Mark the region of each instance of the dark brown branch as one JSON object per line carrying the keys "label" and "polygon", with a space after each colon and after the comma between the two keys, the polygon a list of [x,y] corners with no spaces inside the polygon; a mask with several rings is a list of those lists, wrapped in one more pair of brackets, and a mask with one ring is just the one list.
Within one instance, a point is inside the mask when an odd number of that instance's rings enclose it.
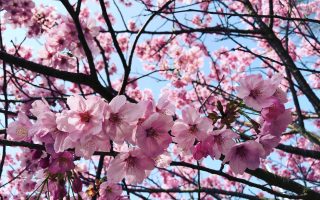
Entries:
{"label": "dark brown branch", "polygon": [[143,189],[135,188],[127,188],[129,189],[124,189],[124,190],[132,192],[149,193],[200,193],[217,194],[221,194],[229,196],[238,197],[245,198],[243,199],[257,200],[261,200],[261,198],[254,196],[238,192],[229,191],[211,188],[207,188],[195,189],[186,190],[176,189],[159,189],[147,188]]}
{"label": "dark brown branch", "polygon": [[[26,147],[30,149],[41,150],[45,151],[45,146],[40,144],[35,144],[27,142],[21,141],[16,141],[4,140],[0,140],[0,146],[7,145],[5,146],[18,147]],[[100,155],[107,156],[113,156],[113,157],[117,155],[119,153],[117,152],[107,152],[95,151],[93,155],[97,155],[102,156]],[[74,149],[69,149],[72,150]]]}
{"label": "dark brown branch", "polygon": [[[314,197],[320,197],[320,194],[295,182],[288,179],[271,173],[263,170],[262,169],[259,169],[255,170],[246,170],[246,172],[254,176],[263,180],[272,185],[274,185],[298,194],[300,195],[298,196],[288,195],[280,193],[264,187],[258,184],[249,182],[250,183],[245,183],[245,184],[261,189],[264,191],[268,192],[271,194],[275,194],[275,192],[277,196],[280,196],[292,199],[308,199],[309,197],[313,197],[314,199],[318,199]],[[240,179],[230,175],[226,176],[221,174],[222,172],[211,169],[201,166],[199,166],[184,162],[178,162],[174,161],[170,164],[173,166],[183,166],[188,167],[194,169],[199,169],[206,172],[223,176],[231,180],[244,183],[247,180],[233,180],[235,179]]]}
{"label": "dark brown branch", "polygon": [[45,151],[45,147],[43,145],[30,143],[22,141],[16,141],[4,140],[0,140],[0,144],[1,146],[4,145],[14,147],[26,147],[30,149],[41,150]]}
{"label": "dark brown branch", "polygon": [[[166,31],[146,31],[142,32],[142,34],[161,35],[178,35],[187,33],[207,33],[224,34],[222,35],[235,33],[238,34],[243,34],[243,36],[255,35],[257,36],[261,34],[261,31],[257,30],[250,30],[238,29],[230,28],[219,26],[214,26],[216,27],[196,28],[192,28],[180,30]],[[122,30],[118,30],[120,31],[115,31],[115,33],[124,33],[137,34],[138,32],[139,31]],[[100,31],[103,32],[107,32],[105,31]]]}
{"label": "dark brown branch", "polygon": [[316,159],[320,160],[320,151],[318,151],[308,150],[296,147],[289,146],[287,145],[279,144],[276,148],[284,151],[288,153],[290,153],[298,155],[305,157],[313,158]]}
{"label": "dark brown branch", "polygon": [[[4,110],[7,111],[9,107],[8,96],[7,90],[8,86],[7,73],[6,65],[6,61],[3,61],[3,80],[2,87],[3,95],[5,100],[4,105]],[[6,152],[6,146],[3,146],[2,151],[0,166],[0,180],[1,178],[5,162]],[[2,30],[2,25],[0,21],[0,47],[1,51],[5,51],[4,45],[3,42],[2,33],[1,28]],[[8,126],[8,113],[5,112],[4,115],[5,124],[5,128],[9,127]],[[4,133],[4,139],[7,139],[7,133]]]}
{"label": "dark brown branch", "polygon": [[258,178],[263,180],[269,184],[275,186],[277,186],[290,191],[305,196],[301,199],[320,199],[320,195],[319,193],[301,185],[300,184],[293,181],[288,178],[282,177],[278,175],[269,172],[261,169],[251,170],[247,169],[246,172]]}
{"label": "dark brown branch", "polygon": [[109,88],[104,88],[99,82],[94,80],[91,76],[81,73],[75,73],[64,71],[59,70],[39,64],[14,56],[2,51],[0,51],[0,59],[6,62],[31,71],[45,75],[46,75],[67,81],[73,82],[74,83],[86,85],[90,87],[96,91],[98,93],[109,101],[115,96],[113,91]]}

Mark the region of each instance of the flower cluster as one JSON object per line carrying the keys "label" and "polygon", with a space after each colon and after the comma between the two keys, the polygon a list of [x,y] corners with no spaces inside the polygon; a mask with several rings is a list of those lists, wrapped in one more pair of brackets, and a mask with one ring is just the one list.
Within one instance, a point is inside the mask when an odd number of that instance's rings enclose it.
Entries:
{"label": "flower cluster", "polygon": [[0,3],[0,8],[5,10],[4,19],[5,17],[6,22],[10,22],[15,25],[28,24],[30,23],[30,19],[32,18],[32,14],[31,10],[35,7],[35,3],[31,0],[21,0],[3,1],[1,0]]}
{"label": "flower cluster", "polygon": [[256,136],[256,139],[237,144],[231,148],[230,152],[226,156],[224,161],[228,162],[234,172],[244,173],[245,168],[256,169],[259,165],[260,158],[264,158],[271,153],[272,149],[279,144],[281,135],[286,129],[288,125],[292,122],[292,118],[290,109],[285,109],[284,105],[287,101],[286,95],[279,86],[282,79],[280,75],[276,74],[269,79],[264,80],[261,75],[250,75],[240,80],[240,86],[237,88],[238,96],[243,99],[247,106],[255,109],[261,113],[260,127],[261,127]]}
{"label": "flower cluster", "polygon": [[[124,95],[116,96],[109,104],[101,98],[96,96],[81,97],[76,95],[67,98],[68,109],[58,112],[52,111],[48,103],[44,100],[38,100],[33,103],[30,111],[37,119],[33,124],[24,113],[20,112],[17,120],[9,125],[8,134],[13,140],[37,143],[45,145],[48,156],[41,159],[42,168],[48,168],[49,175],[63,174],[75,168],[74,157],[70,152],[74,152],[74,156],[89,159],[96,151],[110,152],[119,152],[109,165],[107,172],[107,182],[102,184],[100,190],[101,200],[104,196],[122,194],[116,184],[124,178],[130,184],[141,183],[157,165],[163,165],[158,162],[162,155],[166,155],[168,147],[172,143],[176,144],[181,154],[192,154],[196,161],[209,155],[216,159],[221,159],[221,155],[225,155],[223,162],[229,164],[234,173],[243,173],[246,168],[255,169],[259,167],[260,158],[265,158],[280,141],[281,134],[292,120],[290,110],[285,108],[286,97],[279,87],[281,77],[275,74],[271,79],[265,80],[259,75],[250,75],[239,81],[240,85],[237,89],[239,97],[243,99],[247,106],[261,113],[261,127],[253,137],[245,137],[237,134],[229,128],[216,128],[211,119],[201,115],[194,107],[189,106],[182,110],[182,117],[177,119],[175,113],[176,108],[165,95],[160,98],[157,104],[150,100],[142,101],[136,104],[128,102]],[[170,160],[168,158],[165,164],[169,164]],[[114,193],[109,192],[114,189]]]}
{"label": "flower cluster", "polygon": [[[260,158],[265,158],[271,153],[272,149],[279,144],[281,133],[285,131],[288,125],[292,120],[290,109],[285,109],[284,103],[287,101],[286,96],[279,86],[281,79],[280,75],[275,75],[270,79],[264,80],[261,75],[249,75],[239,81],[241,85],[237,87],[238,97],[242,98],[247,106],[261,112],[261,127],[257,134],[254,136],[255,140],[250,140],[246,137],[242,136],[242,138],[231,130],[223,128],[223,129],[214,131],[210,128],[206,130],[205,137],[200,135],[202,129],[208,127],[208,125],[202,126],[194,125],[197,124],[189,120],[192,119],[199,122],[199,118],[193,117],[187,119],[185,114],[182,115],[185,120],[184,127],[190,126],[184,129],[180,128],[182,134],[186,133],[189,131],[194,137],[183,137],[191,140],[187,146],[190,148],[191,144],[195,142],[196,137],[199,141],[193,149],[193,157],[198,160],[209,155],[213,158],[219,159],[221,154],[225,155],[223,162],[228,162],[233,172],[236,173],[243,174],[246,168],[254,170],[259,167],[260,162]],[[178,122],[174,125],[173,134],[177,133],[178,139],[180,131],[174,128],[183,126]],[[244,142],[235,143],[235,139],[243,139]],[[177,140],[178,145],[184,143]]]}

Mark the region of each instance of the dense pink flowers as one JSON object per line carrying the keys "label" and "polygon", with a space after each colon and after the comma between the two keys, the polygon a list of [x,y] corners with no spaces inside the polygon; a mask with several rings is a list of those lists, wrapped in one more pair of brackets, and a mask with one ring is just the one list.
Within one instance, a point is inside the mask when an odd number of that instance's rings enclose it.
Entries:
{"label": "dense pink flowers", "polygon": [[31,110],[30,111],[33,115],[37,117],[37,121],[35,123],[32,127],[30,131],[33,136],[33,140],[36,142],[42,142],[46,143],[46,146],[53,146],[54,151],[57,152],[61,152],[64,150],[63,147],[64,139],[69,135],[65,132],[61,131],[57,128],[56,117],[56,113],[55,113],[50,110],[50,106],[48,104],[45,100],[38,100],[34,102],[33,101]]}
{"label": "dense pink flowers", "polygon": [[[81,180],[74,170],[78,170],[74,161],[78,156],[89,160],[96,151],[108,152],[112,149],[117,154],[114,158],[110,159],[107,170],[107,182],[102,183],[97,194],[99,199],[123,199],[120,183],[123,179],[129,184],[138,184],[143,182],[155,167],[168,167],[172,159],[171,155],[170,144],[173,144],[173,152],[181,157],[191,155],[198,161],[208,156],[214,159],[223,159],[223,163],[228,163],[232,171],[237,174],[243,174],[246,169],[255,169],[259,167],[260,159],[265,159],[279,143],[281,134],[292,120],[290,109],[285,109],[283,95],[276,94],[281,80],[279,76],[275,76],[269,80],[270,84],[258,75],[250,75],[245,80],[241,80],[238,88],[239,96],[243,98],[247,106],[254,108],[261,113],[260,121],[261,127],[257,127],[254,134],[250,137],[240,137],[229,125],[225,126],[223,120],[213,124],[212,120],[200,113],[195,107],[190,105],[183,108],[181,118],[177,118],[175,114],[175,107],[169,100],[167,95],[163,95],[156,104],[153,100],[144,100],[136,104],[129,102],[124,95],[115,96],[109,103],[97,96],[71,96],[67,98],[68,108],[63,108],[61,112],[56,112],[50,109],[49,103],[43,99],[35,101],[31,106],[30,112],[37,118],[33,124],[24,113],[20,112],[17,121],[10,124],[8,130],[9,136],[13,139],[23,141],[31,141],[45,146],[47,154],[40,152],[33,153],[33,159],[39,161],[39,167],[54,176],[73,176],[71,182],[73,190],[81,193],[82,187]],[[65,194],[64,182],[60,180],[50,181],[50,186],[55,196],[60,196]]]}
{"label": "dense pink flowers", "polygon": [[[65,110],[61,113],[57,114],[56,123],[57,121],[57,127],[60,131],[68,133],[66,135],[60,133],[56,139],[60,141],[60,150],[65,150],[69,148],[75,148],[76,155],[86,157],[88,160],[95,150],[109,150],[110,144],[108,141],[108,136],[102,134],[102,130],[103,112],[100,112],[105,109],[106,103],[99,97],[94,96],[90,96],[85,99],[79,96],[72,96],[67,99],[67,102],[71,110]],[[99,146],[95,144],[100,144]]]}
{"label": "dense pink flowers", "polygon": [[262,119],[260,120],[261,126],[258,137],[256,141],[247,141],[243,143],[236,144],[226,155],[224,162],[230,161],[230,166],[235,173],[244,173],[245,168],[254,169],[258,167],[260,158],[266,158],[279,143],[281,134],[287,129],[288,125],[292,122],[292,118],[290,109],[285,109],[284,103],[286,103],[287,99],[285,93],[278,87],[283,78],[279,74],[275,74],[268,80],[263,80],[261,75],[250,75],[239,81],[240,85],[237,89],[239,97],[243,98],[247,106],[251,107],[261,112]]}
{"label": "dense pink flowers", "polygon": [[209,153],[213,159],[214,158],[219,159],[221,156],[221,154],[226,155],[229,151],[231,148],[231,147],[235,145],[235,143],[234,139],[238,138],[239,136],[235,133],[232,131],[228,129],[221,129],[223,130],[219,130],[213,131],[205,141],[209,143],[211,146],[211,148],[209,148],[210,152]]}

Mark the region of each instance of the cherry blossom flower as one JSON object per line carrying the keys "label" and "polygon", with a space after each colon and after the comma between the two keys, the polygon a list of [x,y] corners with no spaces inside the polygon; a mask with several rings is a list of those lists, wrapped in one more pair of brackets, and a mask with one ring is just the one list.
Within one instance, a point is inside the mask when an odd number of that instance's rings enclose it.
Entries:
{"label": "cherry blossom flower", "polygon": [[262,109],[261,114],[264,119],[268,121],[276,118],[285,111],[285,106],[276,98],[272,98],[272,102],[273,102],[270,106]]}
{"label": "cherry blossom flower", "polygon": [[30,135],[31,136],[29,132],[32,126],[32,124],[29,119],[24,113],[20,112],[18,114],[18,120],[13,122],[9,124],[7,131],[8,135],[14,140],[19,141],[25,141],[29,140]]}
{"label": "cherry blossom flower", "polygon": [[194,159],[199,160],[200,160],[205,157],[209,154],[209,148],[207,147],[210,147],[206,144],[209,144],[201,141],[195,145],[192,151],[193,157]]}
{"label": "cherry blossom flower", "polygon": [[280,103],[284,104],[285,103],[288,101],[286,93],[279,87],[280,84],[283,79],[283,77],[280,73],[276,73],[278,74],[275,74],[271,77],[269,81],[271,82],[269,84],[275,85],[273,86],[277,88],[274,94],[272,95],[280,101]]}
{"label": "cherry blossom flower", "polygon": [[38,142],[45,142],[47,146],[48,145],[52,144],[55,152],[61,152],[65,149],[62,148],[64,140],[68,135],[66,132],[63,132],[57,129],[56,116],[56,114],[50,110],[50,108],[47,102],[43,99],[44,100],[38,100],[32,103],[32,107],[30,111],[33,115],[37,117],[37,121],[35,122],[30,130],[30,132],[33,136],[33,141]]}
{"label": "cherry blossom flower", "polygon": [[262,145],[257,142],[253,141],[246,141],[246,142],[235,144],[225,156],[223,163],[229,162],[229,165],[234,173],[239,174],[243,174],[246,168],[254,170],[255,169],[259,167],[260,161],[260,157],[263,157],[265,154],[264,150],[262,146]]}
{"label": "cherry blossom flower", "polygon": [[105,105],[104,101],[100,97],[90,96],[85,99],[79,96],[71,96],[66,100],[71,110],[65,110],[60,114],[58,114],[56,122],[57,122],[57,128],[62,131],[70,133],[69,137],[74,141],[78,140],[79,138],[92,135],[96,135],[102,132],[102,126],[103,112]]}
{"label": "cherry blossom flower", "polygon": [[156,111],[160,113],[162,113],[168,115],[174,115],[175,113],[175,107],[173,103],[168,99],[168,94],[165,94],[160,97],[156,106]]}
{"label": "cherry blossom flower", "polygon": [[190,150],[194,143],[196,139],[200,140],[200,141],[206,138],[208,133],[213,127],[210,120],[208,118],[202,117],[201,117],[199,113],[195,108],[191,107],[187,107],[186,109],[182,110],[182,119],[176,120],[172,128],[173,139],[174,143],[175,141],[179,147],[183,149],[188,149]]}
{"label": "cherry blossom flower", "polygon": [[222,130],[217,130],[210,133],[209,134],[209,135],[205,140],[201,141],[194,147],[193,152],[193,157],[197,160],[199,160],[209,155],[213,158],[219,159],[221,156],[221,154],[225,155],[230,151],[231,147],[235,145],[235,143],[234,139],[240,137],[232,131],[228,129],[223,128]]}
{"label": "cherry blossom flower", "polygon": [[243,99],[246,104],[247,105],[259,111],[263,108],[270,106],[273,103],[270,97],[274,94],[277,88],[277,87],[272,84],[270,84],[266,81],[261,78],[263,77],[259,74],[257,75],[251,75],[247,76],[244,78],[239,80],[240,86],[237,87],[237,92],[238,97]]}
{"label": "cherry blossom flower", "polygon": [[115,183],[110,182],[106,181],[108,182],[104,182],[100,185],[99,194],[100,195],[98,199],[99,200],[116,200],[120,199],[122,193],[122,189],[121,186]]}
{"label": "cherry blossom flower", "polygon": [[[96,151],[102,151],[106,152],[110,151],[111,146],[109,137],[104,135],[98,135],[100,136],[85,137],[81,139],[75,144],[75,143],[69,140],[69,142],[71,142],[70,147],[74,146],[75,148],[75,154],[78,156],[83,157],[86,159],[90,159],[90,158],[94,153]],[[65,144],[66,146],[68,145],[66,144]],[[66,149],[66,147],[63,148]]]}
{"label": "cherry blossom flower", "polygon": [[[304,78],[313,90],[320,88],[320,77],[316,72],[320,66],[320,60],[316,56],[320,45],[311,37],[303,37],[308,23],[290,35],[299,34],[296,40],[289,36],[284,54],[279,52],[268,40],[256,37],[246,49],[236,46],[212,48],[199,38],[216,37],[200,30],[184,34],[184,24],[200,28],[210,27],[218,29],[228,27],[213,21],[214,13],[249,13],[243,3],[230,0],[218,2],[206,1],[179,0],[165,8],[159,8],[169,0],[142,0],[147,12],[160,9],[158,15],[174,10],[177,6],[182,9],[197,7],[199,12],[184,18],[171,36],[160,31],[150,37],[141,37],[137,44],[132,46],[132,33],[139,31],[137,20],[126,18],[129,22],[123,33],[119,32],[116,38],[110,32],[113,25],[116,30],[123,21],[119,14],[96,12],[95,7],[107,6],[107,10],[119,3],[126,7],[137,2],[132,0],[108,1],[77,1],[64,1],[64,5],[69,12],[63,12],[52,3],[39,4],[32,0],[0,0],[3,19],[1,29],[4,37],[3,46],[8,54],[0,52],[3,72],[0,76],[0,90],[3,94],[2,105],[6,118],[19,110],[18,119],[11,122],[7,130],[9,140],[2,133],[1,142],[4,146],[17,145],[18,151],[10,150],[14,147],[2,148],[8,152],[3,156],[0,195],[4,199],[77,199],[123,199],[120,181],[124,179],[128,184],[128,189],[138,190],[138,185],[152,173],[151,178],[159,178],[160,188],[193,190],[199,187],[191,181],[200,179],[197,169],[177,165],[188,163],[194,165],[194,159],[199,160],[209,156],[215,159],[224,159],[223,163],[229,163],[226,173],[244,173],[246,169],[256,169],[261,164],[261,168],[289,179],[304,178],[306,185],[316,190],[302,190],[308,197],[318,191],[314,186],[315,180],[320,180],[319,162],[315,158],[289,153],[285,149],[275,150],[273,159],[265,159],[282,140],[286,145],[293,145],[298,148],[319,151],[319,147],[300,134],[282,134],[293,120],[289,110],[284,108],[290,83],[282,77],[286,68],[282,63],[289,56],[297,65],[297,72],[292,73],[298,95],[306,95],[306,99],[317,100],[303,90],[305,85]],[[319,0],[307,1],[295,1],[291,10],[287,1],[274,1],[273,12],[280,16],[287,16],[289,9],[296,18],[287,20],[276,17],[272,20],[274,35],[278,35],[288,21],[293,31],[299,16],[318,19],[320,15]],[[202,176],[200,187],[227,191],[243,191],[243,185],[220,176]],[[100,179],[85,188],[82,182],[98,176],[98,172],[91,163],[96,161],[95,151],[102,151],[103,155],[116,154],[115,159],[112,155],[103,157]],[[129,71],[124,69],[115,58],[120,51],[127,53],[130,48],[134,51]],[[270,2],[251,0],[251,4],[258,15],[269,15]],[[152,199],[169,199],[186,197],[180,192],[153,192],[148,196]],[[314,118],[313,108],[304,108],[301,103],[301,110],[305,117],[306,125],[313,123],[319,128],[320,121]],[[147,88],[148,77],[163,81],[167,86],[156,91],[155,87]],[[248,17],[244,20],[236,20],[237,16],[232,16],[238,28],[254,22],[254,17]],[[239,82],[238,95],[247,106],[244,106],[233,98],[235,82]],[[247,75],[253,65],[257,66],[263,75]],[[156,184],[151,180],[143,183],[143,190],[153,189]],[[255,195],[261,199],[270,195],[267,190],[262,190]],[[127,86],[125,95],[116,95],[122,85]],[[255,61],[262,55],[266,58],[273,58],[259,64]],[[16,31],[20,38],[10,41],[9,35]],[[203,191],[198,198],[211,200]],[[262,17],[262,22],[270,25],[270,18]],[[251,175],[246,173],[240,179],[249,180]],[[207,111],[202,114],[197,108],[201,105]],[[39,45],[26,46],[33,41],[40,41]],[[207,113],[218,113],[210,118],[204,117]],[[217,108],[217,101],[228,109]],[[157,102],[154,97],[159,93],[163,94]],[[139,67],[147,71],[142,76]],[[130,72],[128,80],[124,83],[127,72]],[[137,58],[142,60],[141,65],[136,64]],[[255,123],[252,117],[257,117],[259,124]],[[183,115],[177,120],[176,109],[178,113]],[[210,167],[206,162],[198,163]],[[165,17],[158,20],[172,20]],[[304,69],[304,61],[309,69]],[[105,18],[111,21],[106,25]],[[44,99],[31,102],[40,97]],[[156,167],[166,169],[152,170]],[[278,154],[282,159],[276,160]],[[107,103],[105,97],[112,102]],[[312,131],[313,127],[305,127]],[[81,191],[88,188],[87,192]]]}
{"label": "cherry blossom flower", "polygon": [[138,125],[138,127],[136,133],[136,137],[137,145],[144,151],[146,155],[153,157],[157,156],[163,152],[169,145],[171,142],[171,137],[168,132],[171,128],[173,124],[173,121],[171,116],[169,116],[157,113],[154,113],[143,122],[142,124]]}
{"label": "cherry blossom flower", "polygon": [[65,151],[67,152],[56,153],[58,154],[53,154],[51,158],[51,162],[49,167],[49,171],[51,174],[55,174],[60,173],[62,174],[75,168],[75,166],[73,162],[73,155],[69,152]]}
{"label": "cherry blossom flower", "polygon": [[235,145],[234,139],[239,138],[239,136],[235,133],[229,129],[225,129],[225,128],[221,130],[217,130],[213,131],[205,141],[205,142],[209,144],[207,145],[208,147],[209,153],[213,159],[214,158],[219,159],[221,156],[221,154],[226,155],[232,147],[233,146]]}
{"label": "cherry blossom flower", "polygon": [[264,150],[265,153],[264,154],[262,157],[263,158],[267,157],[272,151],[274,147],[275,148],[278,145],[280,141],[280,137],[278,136],[276,136],[269,134],[265,135],[260,135],[258,139],[257,140],[262,146]]}
{"label": "cherry blossom flower", "polygon": [[122,144],[126,140],[132,140],[133,130],[138,119],[141,113],[137,109],[139,108],[134,104],[127,102],[126,98],[123,94],[114,98],[106,107],[106,112],[104,118],[104,123],[103,128],[105,133],[113,140],[117,143]]}
{"label": "cherry blossom flower", "polygon": [[292,117],[290,109],[286,109],[284,112],[277,117],[269,121],[265,121],[263,122],[261,130],[264,135],[269,134],[277,136],[279,136],[285,131],[287,127],[292,121]]}
{"label": "cherry blossom flower", "polygon": [[128,183],[133,184],[140,183],[146,178],[148,173],[147,170],[152,170],[155,166],[155,162],[150,158],[144,155],[143,151],[140,150],[142,149],[132,149],[126,152],[122,152],[113,159],[110,163],[109,167],[107,171],[109,181],[114,182],[118,182],[125,178]]}

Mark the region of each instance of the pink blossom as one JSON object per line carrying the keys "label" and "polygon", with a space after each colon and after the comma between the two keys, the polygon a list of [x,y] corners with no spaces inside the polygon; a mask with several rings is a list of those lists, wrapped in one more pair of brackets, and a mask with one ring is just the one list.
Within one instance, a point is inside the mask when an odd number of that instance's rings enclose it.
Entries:
{"label": "pink blossom", "polygon": [[226,155],[223,162],[225,163],[229,161],[229,165],[234,173],[239,174],[243,174],[246,168],[253,170],[259,167],[260,161],[260,157],[263,157],[265,154],[262,145],[257,142],[253,141],[246,141],[246,142],[235,144]]}
{"label": "pink blossom", "polygon": [[126,140],[132,140],[133,130],[138,119],[141,113],[137,109],[139,107],[134,104],[127,102],[125,95],[121,95],[115,97],[106,107],[106,113],[104,117],[104,123],[103,128],[105,133],[113,140],[117,143],[122,144]]}
{"label": "pink blossom", "polygon": [[[65,110],[61,113],[57,114],[56,120],[58,129],[62,131],[53,133],[53,136],[55,139],[54,147],[55,151],[61,151],[65,150],[69,148],[75,148],[75,154],[84,158],[88,159],[92,156],[94,152],[99,150],[106,151],[110,151],[110,142],[109,135],[103,134],[102,124],[103,119],[103,115],[106,104],[100,97],[90,96],[85,100],[79,96],[67,98],[68,105],[73,105],[69,107],[72,110]],[[68,133],[61,132],[63,131],[68,132]]]}
{"label": "pink blossom", "polygon": [[57,116],[57,128],[62,131],[70,133],[69,137],[70,137],[75,141],[80,138],[90,135],[96,135],[102,132],[102,126],[103,112],[105,105],[104,101],[99,97],[93,96],[85,97],[88,99],[78,96],[72,96],[67,99],[67,102],[71,110],[65,110]]}
{"label": "pink blossom", "polygon": [[278,87],[273,95],[273,96],[279,100],[280,102],[280,103],[284,104],[288,102],[287,96],[286,92],[285,92],[280,88]]}
{"label": "pink blossom", "polygon": [[156,163],[156,166],[159,167],[160,167],[164,168],[169,166],[172,160],[171,155],[167,152],[165,152],[163,153],[156,158],[154,159]]}
{"label": "pink blossom", "polygon": [[259,111],[263,108],[270,106],[272,102],[270,97],[274,94],[277,88],[274,84],[271,84],[267,81],[263,80],[261,75],[259,74],[257,75],[251,75],[247,76],[244,78],[239,80],[240,86],[237,87],[238,97],[243,99],[246,104],[247,105]]}
{"label": "pink blossom", "polygon": [[73,162],[73,155],[69,152],[65,151],[67,152],[56,153],[58,154],[53,154],[51,158],[51,162],[49,167],[49,171],[51,174],[55,174],[60,173],[62,174],[75,168],[75,166]]}
{"label": "pink blossom", "polygon": [[196,160],[200,160],[205,157],[209,154],[209,150],[207,144],[209,144],[201,141],[195,145],[192,151],[193,157]]}
{"label": "pink blossom", "polygon": [[310,76],[308,77],[310,81],[312,87],[319,89],[320,89],[320,76],[317,74],[310,74],[312,75],[308,75]]}
{"label": "pink blossom", "polygon": [[120,199],[122,191],[122,190],[121,186],[115,183],[109,182],[104,182],[100,185],[99,194],[100,195],[98,199],[99,200],[116,200]]}
{"label": "pink blossom", "polygon": [[49,192],[50,190],[51,196],[51,198],[54,199],[63,199],[67,194],[67,192],[64,184],[66,184],[62,181],[49,180],[48,183],[48,187],[47,185]]}
{"label": "pink blossom", "polygon": [[271,106],[262,109],[261,114],[264,119],[268,121],[272,120],[276,118],[285,111],[285,106],[276,98],[272,98],[272,102],[273,102]]}
{"label": "pink blossom", "polygon": [[28,140],[31,135],[29,133],[32,126],[32,124],[29,119],[24,113],[20,112],[18,114],[18,120],[11,123],[9,125],[7,129],[7,132],[10,137],[14,140],[19,141],[24,141]]}
{"label": "pink blossom", "polygon": [[173,120],[171,116],[169,116],[157,113],[154,113],[146,119],[143,123],[138,126],[136,133],[136,137],[137,145],[144,151],[146,155],[153,157],[154,157],[160,154],[168,147],[171,142],[171,137],[168,132],[171,128],[173,124]]}
{"label": "pink blossom", "polygon": [[232,131],[224,128],[225,129],[213,131],[212,133],[209,133],[209,135],[205,140],[201,141],[197,144],[193,150],[193,156],[196,160],[200,160],[200,159],[209,155],[213,158],[219,159],[221,156],[221,154],[225,155],[230,151],[231,147],[235,145],[235,143],[234,139],[239,137],[239,136]]}
{"label": "pink blossom", "polygon": [[239,136],[235,133],[229,129],[224,129],[220,130],[217,130],[213,131],[210,135],[205,141],[207,144],[208,142],[209,152],[210,156],[213,158],[219,159],[221,156],[221,154],[226,155],[232,147],[233,146],[235,145],[234,139],[239,138]]}
{"label": "pink blossom", "polygon": [[32,107],[30,110],[31,113],[38,118],[38,116],[39,116],[45,112],[49,112],[50,111],[50,107],[46,100],[44,99],[40,100],[38,100],[34,101],[31,105]]}
{"label": "pink blossom", "polygon": [[[102,135],[97,136],[85,137],[79,140],[78,142],[74,143],[71,141],[70,147],[75,147],[75,154],[78,156],[84,157],[86,159],[90,159],[90,158],[94,153],[96,151],[102,151],[106,152],[110,151],[110,140],[108,136]],[[67,144],[68,145],[66,141],[64,149],[66,149]]]}
{"label": "pink blossom", "polygon": [[194,144],[195,140],[196,139],[201,140],[200,141],[206,138],[209,131],[211,131],[213,127],[210,120],[208,118],[202,117],[201,118],[200,114],[195,108],[191,107],[187,107],[186,109],[182,110],[182,119],[176,120],[172,128],[173,139],[174,143],[175,141],[179,147],[183,149],[188,149],[190,150]]}
{"label": "pink blossom", "polygon": [[47,102],[43,99],[44,100],[38,100],[33,103],[32,104],[32,109],[30,109],[30,110],[33,115],[37,117],[37,120],[30,130],[30,132],[33,136],[33,140],[37,142],[44,142],[47,144],[53,144],[54,150],[56,152],[61,152],[63,151],[62,147],[64,140],[67,136],[68,134],[57,129],[56,118],[56,114],[50,110],[50,108]]}
{"label": "pink blossom", "polygon": [[261,135],[257,140],[262,146],[265,152],[262,158],[266,158],[279,143],[280,141],[280,137],[278,136],[276,136],[269,134],[265,135]]}
{"label": "pink blossom", "polygon": [[270,81],[270,84],[272,84],[277,88],[274,94],[272,95],[280,101],[280,103],[284,104],[285,103],[288,101],[286,93],[282,90],[279,86],[283,79],[283,77],[280,73],[276,73],[278,74],[275,74],[271,77],[269,81]]}
{"label": "pink blossom", "polygon": [[155,166],[155,162],[151,159],[149,157],[145,156],[141,149],[133,149],[126,152],[122,152],[113,159],[110,163],[109,167],[107,171],[108,177],[111,182],[118,182],[125,178],[128,183],[133,184],[140,183],[146,178],[148,173],[147,170],[152,170]]}
{"label": "pink blossom", "polygon": [[128,26],[129,30],[134,31],[138,31],[138,27],[137,27],[135,22],[132,20],[131,19],[128,23]]}
{"label": "pink blossom", "polygon": [[264,135],[269,134],[277,136],[279,136],[286,130],[288,125],[292,122],[292,117],[290,109],[286,109],[284,112],[277,117],[269,121],[264,121],[264,122],[261,129]]}
{"label": "pink blossom", "polygon": [[173,103],[168,99],[168,94],[165,94],[160,97],[156,106],[156,111],[167,115],[174,115],[175,113],[175,107]]}

